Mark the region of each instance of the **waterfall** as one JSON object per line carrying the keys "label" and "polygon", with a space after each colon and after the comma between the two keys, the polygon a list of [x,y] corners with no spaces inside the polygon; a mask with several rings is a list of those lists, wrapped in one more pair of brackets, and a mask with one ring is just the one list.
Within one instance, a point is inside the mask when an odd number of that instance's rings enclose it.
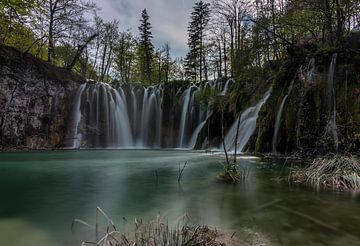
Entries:
{"label": "waterfall", "polygon": [[67,148],[78,148],[82,146],[89,148],[182,148],[193,149],[203,128],[212,114],[208,104],[197,100],[196,95],[207,86],[219,90],[223,96],[228,92],[234,81],[229,79],[225,84],[218,80],[208,82],[205,86],[180,86],[175,84],[167,86],[163,84],[145,87],[140,85],[133,85],[125,84],[115,87],[109,84],[90,82],[80,86],[76,93],[69,128],[68,138],[65,144]]}
{"label": "waterfall", "polygon": [[80,147],[81,141],[81,135],[78,131],[79,124],[81,119],[81,113],[80,109],[81,103],[81,98],[86,86],[86,82],[85,84],[80,85],[75,95],[74,102],[74,106],[71,115],[69,126],[69,131],[68,133],[66,147],[70,149],[76,149]]}
{"label": "waterfall", "polygon": [[190,103],[190,99],[192,98],[194,89],[197,87],[191,86],[183,92],[182,97],[183,104],[182,109],[180,124],[179,131],[179,137],[178,148],[182,148],[186,146],[184,146],[184,141],[185,129],[187,121],[189,117],[189,109],[192,105]]}
{"label": "waterfall", "polygon": [[[194,149],[196,144],[197,139],[200,132],[205,125],[212,114],[212,110],[211,112],[208,108],[205,119],[203,119],[203,116],[201,116],[198,118],[203,120],[201,122],[198,126],[194,131],[191,138],[189,143],[188,146],[189,149]],[[203,114],[203,111],[200,111],[200,114]]]}
{"label": "waterfall", "polygon": [[115,142],[117,146],[125,147],[129,147],[133,146],[133,140],[129,117],[128,114],[125,97],[124,93],[116,93],[116,90],[113,89],[115,96],[116,101],[115,120],[114,125],[115,123],[116,127],[117,138]]}
{"label": "waterfall", "polygon": [[221,93],[220,94],[220,95],[225,96],[228,92],[232,86],[234,82],[232,79],[229,79],[225,84],[225,85]]}
{"label": "waterfall", "polygon": [[326,129],[326,134],[331,134],[332,136],[334,147],[335,152],[339,151],[338,150],[338,138],[336,120],[336,96],[334,78],[334,74],[336,66],[337,57],[337,53],[334,53],[331,61],[328,73],[327,97],[328,117],[328,121]]}
{"label": "waterfall", "polygon": [[307,70],[306,79],[305,81],[310,82],[311,82],[315,74],[315,58],[312,58],[309,63],[308,66]]}
{"label": "waterfall", "polygon": [[[264,96],[256,105],[245,110],[237,120],[233,124],[227,134],[224,140],[227,151],[234,152],[235,150],[235,142],[238,124],[240,119],[240,123],[238,131],[238,140],[236,144],[237,148],[237,152],[242,152],[245,146],[254,132],[256,128],[256,126],[258,115],[263,105],[267,100],[270,95],[270,91],[267,91]],[[222,149],[222,144],[219,148]]]}
{"label": "waterfall", "polygon": [[288,88],[287,92],[282,101],[279,109],[276,116],[275,127],[275,128],[272,140],[272,152],[275,153],[276,153],[276,151],[278,135],[279,130],[284,107],[285,103],[293,88],[294,82],[294,80],[292,80]]}
{"label": "waterfall", "polygon": [[[80,86],[76,93],[69,128],[67,140],[65,144],[67,148],[78,148],[82,145],[91,148],[158,148],[163,147],[192,148],[195,146],[197,138],[208,117],[205,111],[200,107],[195,99],[196,93],[200,90],[197,86],[183,87],[178,89],[180,100],[174,100],[175,105],[168,105],[165,112],[163,106],[165,85],[160,85],[147,87],[126,85],[115,88],[108,84],[102,83],[89,83]],[[176,119],[179,114],[179,120],[175,120],[172,124],[164,121],[170,118]],[[180,106],[174,106],[180,103]],[[165,124],[166,130],[163,129]]]}

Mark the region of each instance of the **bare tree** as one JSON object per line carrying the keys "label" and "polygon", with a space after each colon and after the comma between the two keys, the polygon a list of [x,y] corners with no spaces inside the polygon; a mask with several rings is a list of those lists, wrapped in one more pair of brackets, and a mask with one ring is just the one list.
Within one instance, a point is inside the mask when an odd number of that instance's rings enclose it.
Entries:
{"label": "bare tree", "polygon": [[57,43],[67,39],[71,39],[71,31],[75,28],[86,28],[88,22],[85,17],[85,13],[94,12],[96,9],[96,5],[91,2],[83,0],[37,0],[37,7],[34,12],[35,22],[36,22],[35,27],[38,28],[37,32],[44,33],[47,39],[47,60],[52,63],[54,56],[54,50]]}

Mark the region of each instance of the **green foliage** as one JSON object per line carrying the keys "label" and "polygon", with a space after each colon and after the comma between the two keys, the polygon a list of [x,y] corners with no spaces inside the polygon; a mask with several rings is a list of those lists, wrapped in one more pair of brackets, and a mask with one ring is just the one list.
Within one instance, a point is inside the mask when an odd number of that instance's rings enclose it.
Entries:
{"label": "green foliage", "polygon": [[130,31],[120,33],[119,38],[115,44],[114,53],[115,58],[114,59],[115,66],[117,75],[116,77],[122,82],[127,82],[132,81],[132,77],[134,76],[132,68],[134,64],[137,41]]}
{"label": "green foliage", "polygon": [[14,0],[6,0],[0,2],[0,43],[3,43],[5,45],[17,48],[23,51],[28,51],[35,55],[37,50],[41,47],[36,47],[34,44],[37,38],[34,32],[30,28],[25,25],[27,16],[31,14],[31,10],[35,7],[34,1]]}
{"label": "green foliage", "polygon": [[141,24],[139,27],[140,37],[137,49],[137,72],[139,81],[145,84],[151,84],[153,80],[153,72],[152,74],[153,66],[153,59],[154,47],[151,41],[152,37],[151,29],[151,25],[149,21],[149,16],[147,13],[146,9],[143,9],[141,16],[141,21],[140,19]]}
{"label": "green foliage", "polygon": [[204,40],[205,32],[205,28],[209,22],[210,14],[210,4],[206,3],[200,0],[200,1],[195,3],[194,10],[191,14],[191,20],[189,24],[188,31],[188,44],[189,50],[186,56],[185,62],[185,69],[187,78],[193,81],[198,81],[202,82],[204,73],[206,77],[205,66]]}
{"label": "green foliage", "polygon": [[196,95],[196,100],[199,101],[204,101],[208,102],[212,104],[216,104],[222,99],[224,99],[224,97],[219,95],[220,91],[218,89],[210,87],[206,87],[206,88],[200,91]]}

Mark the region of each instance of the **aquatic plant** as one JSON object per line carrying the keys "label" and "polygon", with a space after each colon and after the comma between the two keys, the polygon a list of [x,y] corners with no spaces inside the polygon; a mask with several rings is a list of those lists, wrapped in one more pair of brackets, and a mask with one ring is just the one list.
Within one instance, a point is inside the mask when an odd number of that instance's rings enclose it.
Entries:
{"label": "aquatic plant", "polygon": [[341,156],[337,155],[333,156],[329,155],[322,158],[315,159],[312,163],[304,168],[290,173],[289,180],[296,183],[300,183],[312,186],[318,189],[321,187],[333,189],[337,190],[341,190],[360,191],[360,161],[355,157],[351,155],[347,155]]}
{"label": "aquatic plant", "polygon": [[182,176],[183,178],[183,173],[185,169],[188,162],[186,161],[181,169],[180,164],[179,162],[179,167],[178,180],[179,185],[181,182]]}
{"label": "aquatic plant", "polygon": [[224,170],[224,172],[222,172],[217,176],[218,180],[227,183],[237,183],[241,180],[239,172],[230,171],[228,170]]}
{"label": "aquatic plant", "polygon": [[[74,219],[72,225],[72,230],[76,223],[83,225],[96,230],[97,242],[85,241],[82,242],[81,246],[89,245],[106,246],[104,245],[121,246],[196,246],[223,246],[226,244],[222,242],[225,238],[225,235],[220,233],[215,229],[205,226],[188,226],[187,223],[173,227],[172,227],[167,223],[162,222],[159,214],[156,219],[156,220],[145,222],[141,219],[135,219],[135,229],[130,233],[121,232],[117,230],[113,222],[101,208],[97,207],[96,223],[95,227],[79,219]],[[103,215],[108,222],[108,224],[105,231],[99,232],[98,224],[99,214]],[[235,233],[225,240],[234,241],[238,239],[233,238]],[[182,216],[184,221],[189,219],[187,215]],[[239,245],[244,244],[238,240],[236,244]],[[221,236],[222,240],[218,240]]]}

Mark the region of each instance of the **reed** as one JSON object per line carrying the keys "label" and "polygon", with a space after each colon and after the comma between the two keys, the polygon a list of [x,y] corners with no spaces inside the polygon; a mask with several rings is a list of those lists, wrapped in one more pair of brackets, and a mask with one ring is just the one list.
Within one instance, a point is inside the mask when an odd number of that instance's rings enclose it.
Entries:
{"label": "reed", "polygon": [[288,177],[289,181],[297,183],[302,183],[314,187],[318,189],[322,188],[346,191],[360,191],[360,163],[358,159],[354,156],[350,155],[329,155],[324,157],[316,159],[309,165],[302,169],[297,170],[290,173]]}
{"label": "reed", "polygon": [[[131,233],[127,233],[117,230],[113,222],[105,212],[101,208],[97,207],[96,225],[93,226],[82,220],[74,219],[72,225],[72,230],[74,229],[74,225],[77,224],[90,228],[95,229],[97,241],[96,242],[84,241],[80,244],[83,246],[90,245],[103,246],[107,245],[116,246],[194,246],[221,246],[226,245],[218,240],[221,235],[216,229],[212,229],[206,226],[188,226],[185,222],[184,226],[180,224],[174,227],[170,226],[167,222],[163,223],[159,215],[156,220],[145,222],[140,219],[135,219],[135,226]],[[98,220],[100,215],[104,217],[108,222],[107,226],[105,230],[99,230]]]}

